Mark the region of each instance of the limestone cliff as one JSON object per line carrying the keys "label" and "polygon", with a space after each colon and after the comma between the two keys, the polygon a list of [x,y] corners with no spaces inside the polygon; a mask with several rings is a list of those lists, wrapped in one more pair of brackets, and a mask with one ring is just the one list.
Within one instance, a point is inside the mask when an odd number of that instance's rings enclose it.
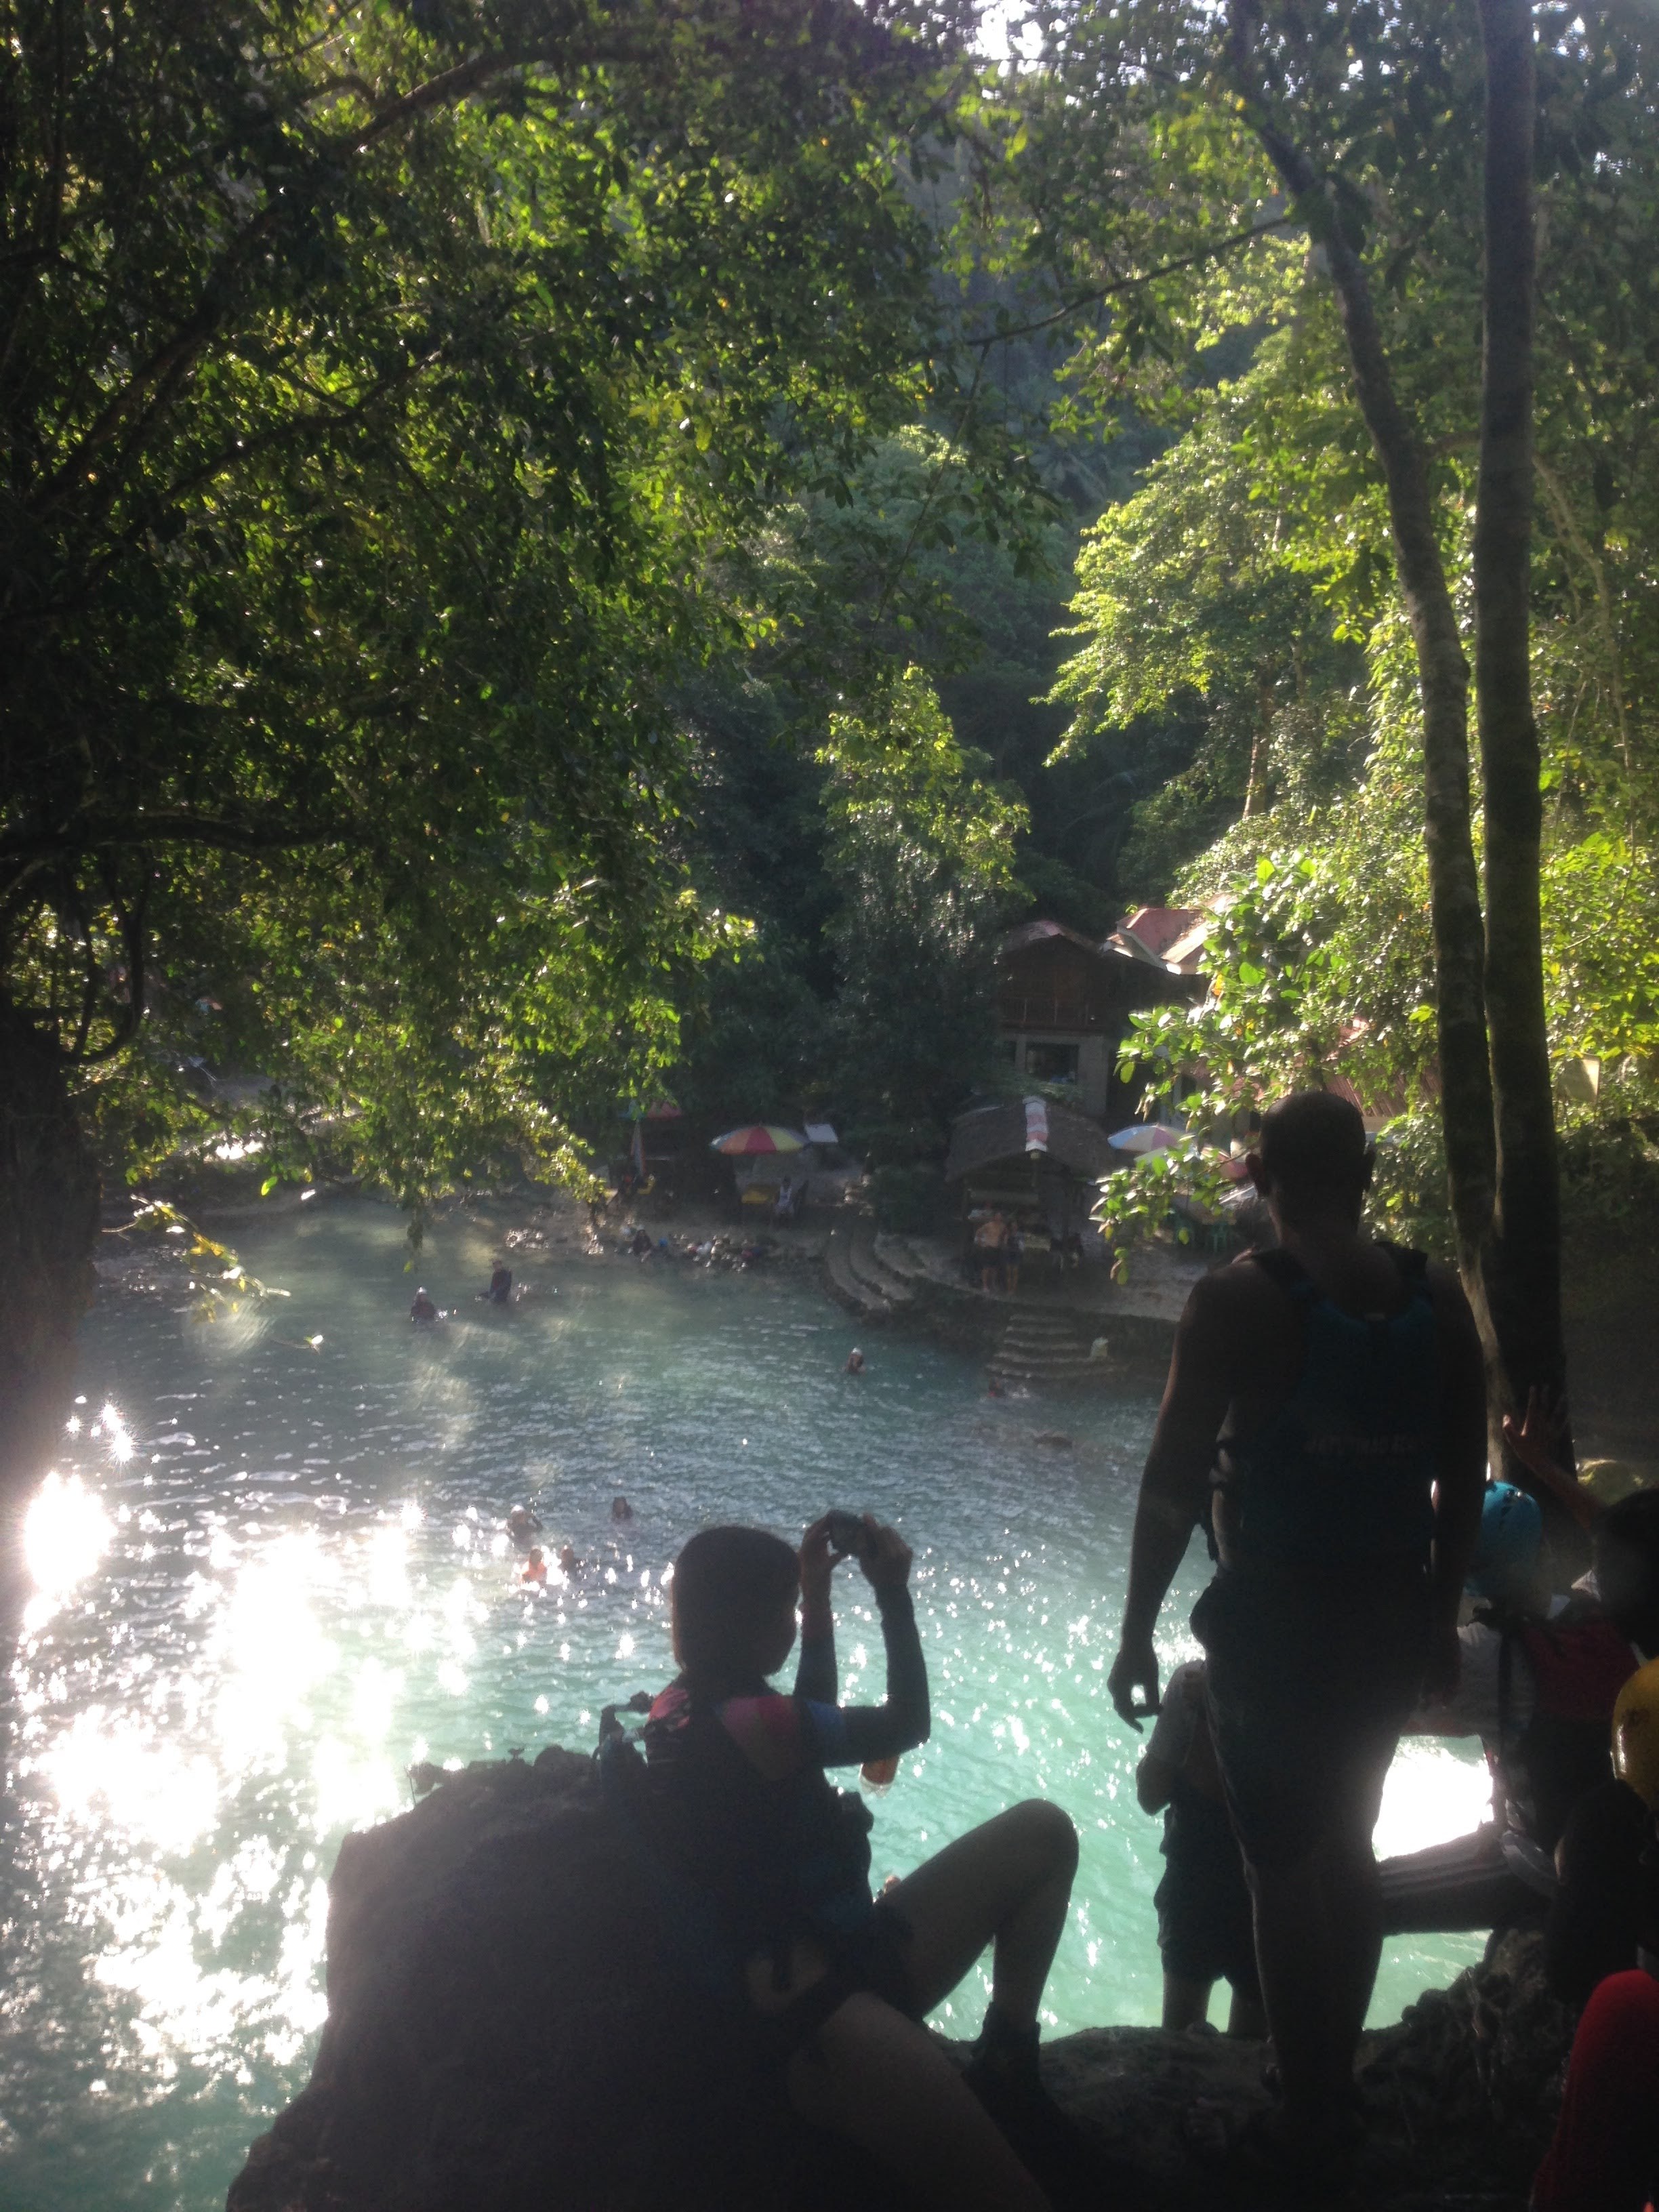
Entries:
{"label": "limestone cliff", "polygon": [[[328,1942],[329,2014],[310,2085],[258,2142],[229,2193],[230,2212],[524,2212],[554,2205],[584,2212],[755,2208],[901,2207],[855,2155],[774,2117],[736,2042],[685,1986],[651,1899],[601,1802],[591,1761],[553,1747],[535,1761],[483,1764],[445,1779],[410,1812],[343,1844],[331,1885]],[[1374,2125],[1364,2175],[1365,2203],[1391,2212],[1426,2212],[1430,2206],[1519,2208],[1550,2127],[1571,2023],[1544,1990],[1534,1941],[1516,1937],[1446,1991],[1429,1993],[1399,2027],[1368,2039],[1360,2078]],[[1257,2047],[1143,2029],[1102,2027],[1056,2040],[1045,2058],[1049,2087],[1121,2168],[1112,2207],[1224,2208],[1233,2203],[1202,2154],[1222,2120],[1261,2101]]]}

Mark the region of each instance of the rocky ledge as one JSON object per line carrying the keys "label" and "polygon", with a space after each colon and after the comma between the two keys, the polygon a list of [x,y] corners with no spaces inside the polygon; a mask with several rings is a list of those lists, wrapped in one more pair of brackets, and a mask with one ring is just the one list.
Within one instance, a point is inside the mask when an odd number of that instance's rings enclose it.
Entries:
{"label": "rocky ledge", "polygon": [[[229,2212],[526,2212],[554,2203],[590,2212],[681,2211],[902,2207],[853,2154],[770,2114],[734,2037],[722,2033],[670,1960],[648,1882],[602,1802],[592,1761],[552,1747],[535,1760],[484,1763],[445,1777],[410,1812],[343,1843],[330,1891],[327,2020],[310,2084],[257,2142],[229,2193]],[[1368,2038],[1359,2078],[1372,2123],[1360,2197],[1378,2212],[1426,2212],[1432,2206],[1519,2212],[1553,2119],[1571,2021],[1545,1989],[1535,1937],[1513,1936],[1446,1990],[1428,1992],[1398,2026]],[[1206,2148],[1263,2100],[1258,2048],[1207,2034],[1102,2027],[1054,2040],[1044,2057],[1048,2086],[1105,2153],[1121,2178],[1108,2193],[1115,2212],[1260,2203],[1228,2188]]]}

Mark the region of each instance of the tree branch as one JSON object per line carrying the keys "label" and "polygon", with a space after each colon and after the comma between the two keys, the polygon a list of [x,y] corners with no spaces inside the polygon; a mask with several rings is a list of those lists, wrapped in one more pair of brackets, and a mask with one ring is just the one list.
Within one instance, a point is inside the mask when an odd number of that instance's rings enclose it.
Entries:
{"label": "tree branch", "polygon": [[86,815],[52,831],[0,837],[0,866],[10,862],[33,863],[51,856],[140,848],[160,843],[185,843],[241,853],[277,850],[307,844],[349,842],[356,833],[341,823],[326,825],[292,820],[243,823],[167,810],[124,817]]}
{"label": "tree branch", "polygon": [[966,340],[968,346],[986,349],[999,343],[1038,333],[1085,307],[1236,251],[1261,237],[1298,226],[1296,216],[1286,216],[1251,225],[1149,270],[1119,279],[1081,294],[1047,315],[1030,323],[1000,329],[988,336]]}

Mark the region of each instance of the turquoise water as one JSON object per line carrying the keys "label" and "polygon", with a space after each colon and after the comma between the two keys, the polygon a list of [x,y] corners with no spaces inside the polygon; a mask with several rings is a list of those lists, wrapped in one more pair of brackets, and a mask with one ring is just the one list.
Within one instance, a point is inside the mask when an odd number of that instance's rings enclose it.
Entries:
{"label": "turquoise water", "polygon": [[[963,1827],[1025,1795],[1050,1794],[1073,1812],[1085,1839],[1074,1911],[1048,1994],[1054,2027],[1157,2019],[1158,1827],[1133,1802],[1134,1739],[1106,1699],[1138,1472],[1156,1407],[1149,1391],[987,1401],[981,1370],[960,1353],[891,1333],[866,1333],[867,1374],[840,1372],[855,1331],[803,1273],[732,1277],[574,1258],[520,1267],[540,1293],[502,1316],[474,1303],[493,1254],[487,1224],[456,1218],[431,1235],[420,1273],[458,1319],[428,1332],[410,1326],[401,1223],[388,1209],[348,1201],[235,1237],[243,1260],[289,1297],[208,1326],[177,1307],[182,1292],[109,1291],[85,1327],[78,1424],[28,1522],[38,1589],[14,1674],[0,1952],[0,2202],[11,2212],[217,2206],[252,2138],[305,2080],[319,2022],[326,1878],[342,1834],[408,1804],[407,1766],[593,1740],[599,1706],[670,1674],[662,1573],[684,1537],[710,1518],[749,1518],[790,1532],[832,1504],[890,1516],[916,1547],[915,1595],[933,1681],[934,1735],[877,1805],[876,1873],[902,1872]],[[1402,1849],[1470,1826],[1483,1791],[1474,1756],[1424,1746],[1396,1762],[1378,1841]],[[528,1594],[506,1555],[501,1516],[526,1495],[586,1563],[573,1582]],[[1476,1939],[1419,1938],[1390,1947],[1373,2016],[1383,2020],[1478,1952]],[[842,1695],[880,1695],[880,1646],[862,1583],[838,1581]],[[1195,1550],[1165,1614],[1164,1656],[1189,1656],[1184,1618],[1205,1575]],[[962,2033],[976,2028],[982,1993],[965,1988],[940,2016]],[[608,1514],[619,1490],[638,1518],[617,1536]],[[1042,1429],[1070,1433],[1070,1451],[1034,1441]]]}

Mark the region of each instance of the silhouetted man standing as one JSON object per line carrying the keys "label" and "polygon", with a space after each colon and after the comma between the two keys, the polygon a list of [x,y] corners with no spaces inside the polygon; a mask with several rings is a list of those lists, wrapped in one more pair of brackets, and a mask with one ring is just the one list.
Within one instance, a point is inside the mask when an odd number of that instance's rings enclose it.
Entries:
{"label": "silhouetted man standing", "polygon": [[1193,1530],[1210,1506],[1217,1574],[1194,1611],[1192,1628],[1206,1649],[1209,1707],[1218,1756],[1250,1879],[1261,1978],[1284,2101],[1237,2148],[1240,2163],[1308,2184],[1340,2183],[1359,2138],[1352,2067],[1381,1950],[1380,1899],[1370,1838],[1401,1724],[1424,1690],[1455,1684],[1457,1605],[1479,1525],[1486,1455],[1483,1374],[1474,1323],[1454,1273],[1367,1236],[1359,1223],[1371,1165],[1359,1112],[1332,1093],[1291,1097],[1267,1115],[1249,1166],[1281,1243],[1202,1279],[1184,1310],[1138,1507],[1121,1648],[1109,1681],[1115,1706],[1134,1726],[1158,1702],[1155,1621]]}

